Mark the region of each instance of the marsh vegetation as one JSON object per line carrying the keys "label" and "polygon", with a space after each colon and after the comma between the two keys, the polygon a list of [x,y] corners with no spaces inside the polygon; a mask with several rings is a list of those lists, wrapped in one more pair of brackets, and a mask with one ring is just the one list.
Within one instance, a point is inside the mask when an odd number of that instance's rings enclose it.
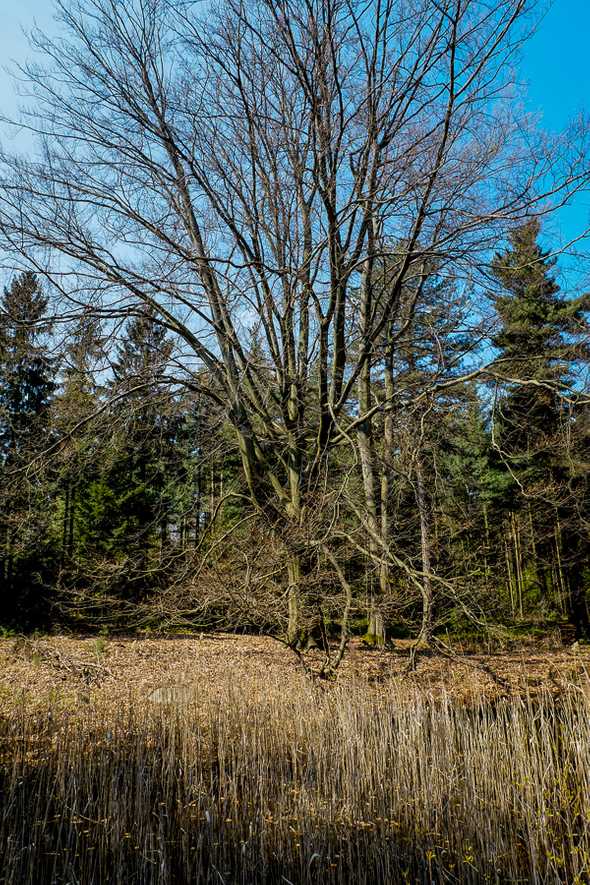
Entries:
{"label": "marsh vegetation", "polygon": [[586,882],[590,873],[590,702],[583,687],[573,685],[559,697],[541,694],[461,704],[447,694],[367,692],[366,687],[313,684],[307,680],[290,684],[270,677],[255,695],[238,684],[195,688],[194,697],[180,704],[151,704],[136,698],[127,703],[63,705],[57,697],[43,709],[22,707],[0,722],[0,881],[7,883],[232,883],[525,882]]}

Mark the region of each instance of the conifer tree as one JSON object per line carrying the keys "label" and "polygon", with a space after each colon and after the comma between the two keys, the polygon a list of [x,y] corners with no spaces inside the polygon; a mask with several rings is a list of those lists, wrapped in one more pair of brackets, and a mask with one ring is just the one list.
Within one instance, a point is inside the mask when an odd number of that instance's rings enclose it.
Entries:
{"label": "conifer tree", "polygon": [[[549,596],[555,596],[555,560],[565,569],[570,615],[579,634],[588,632],[588,616],[579,585],[580,557],[567,552],[572,548],[566,532],[575,532],[568,465],[565,456],[565,441],[571,421],[571,410],[567,402],[576,399],[574,372],[577,362],[588,357],[587,345],[589,298],[585,296],[569,299],[562,295],[554,273],[556,261],[539,244],[540,227],[538,221],[530,221],[512,233],[508,248],[494,258],[493,273],[503,288],[495,304],[501,325],[493,341],[499,352],[495,365],[501,384],[494,424],[494,446],[497,456],[511,476],[507,488],[516,548],[514,574],[521,594],[532,580],[540,601],[545,604]],[[528,564],[524,561],[522,535],[526,538]],[[521,514],[517,525],[514,512]]]}
{"label": "conifer tree", "polygon": [[584,346],[580,344],[580,332],[587,329],[585,313],[590,307],[588,296],[571,299],[564,299],[554,275],[556,261],[538,243],[540,228],[538,221],[531,221],[512,233],[508,250],[496,255],[493,264],[493,272],[503,290],[494,303],[502,326],[492,341],[499,353],[496,365],[501,375],[514,381],[499,405],[501,444],[502,451],[521,469],[538,472],[546,460],[551,461],[554,435],[559,430],[561,417],[560,394],[569,389],[573,364],[582,355]]}
{"label": "conifer tree", "polygon": [[82,317],[72,331],[64,354],[61,387],[53,405],[52,418],[56,430],[62,441],[59,451],[59,464],[60,486],[59,502],[61,531],[61,568],[68,570],[72,565],[80,528],[79,523],[80,502],[86,499],[88,485],[98,469],[100,438],[96,424],[89,420],[99,405],[100,399],[100,386],[97,380],[97,363],[103,355],[103,345],[99,323],[93,317]]}
{"label": "conifer tree", "polygon": [[50,327],[45,318],[48,304],[48,300],[41,290],[36,274],[25,272],[13,280],[10,287],[4,289],[0,317],[0,454],[3,464],[15,462],[21,454],[34,452],[44,438],[44,431],[49,421],[49,406],[55,387],[53,376],[55,365],[48,353],[46,339]]}
{"label": "conifer tree", "polygon": [[91,474],[79,507],[81,555],[91,570],[95,557],[105,557],[116,562],[126,562],[124,586],[116,588],[127,597],[137,598],[149,589],[152,566],[160,565],[167,545],[171,511],[171,478],[167,469],[174,457],[174,406],[162,383],[162,375],[171,354],[171,346],[164,329],[155,323],[153,315],[147,310],[128,322],[125,337],[118,347],[113,367],[114,379],[106,395],[115,398],[109,413],[111,423],[109,437],[101,452],[101,462]]}
{"label": "conifer tree", "polygon": [[[426,645],[430,644],[440,603],[437,592],[436,575],[446,568],[440,556],[440,532],[437,526],[437,513],[439,509],[438,466],[449,436],[447,416],[456,410],[463,397],[461,388],[450,388],[445,392],[436,390],[437,382],[451,379],[460,372],[462,357],[468,348],[461,330],[462,326],[463,298],[453,281],[446,278],[437,267],[423,264],[414,281],[406,287],[399,321],[400,331],[393,355],[394,384],[399,391],[398,437],[406,439],[406,464],[403,468],[412,486],[419,552],[418,557],[422,598],[422,620],[420,638]],[[405,513],[404,520],[409,526],[413,523],[411,510]]]}
{"label": "conifer tree", "polygon": [[1,566],[3,581],[2,620],[32,622],[41,615],[46,595],[38,587],[45,582],[51,556],[49,533],[49,486],[51,478],[40,456],[51,434],[50,407],[55,388],[53,377],[56,367],[48,348],[49,323],[46,318],[48,302],[34,273],[24,272],[15,278],[3,294],[0,311],[0,464],[2,491],[0,518],[2,529]]}

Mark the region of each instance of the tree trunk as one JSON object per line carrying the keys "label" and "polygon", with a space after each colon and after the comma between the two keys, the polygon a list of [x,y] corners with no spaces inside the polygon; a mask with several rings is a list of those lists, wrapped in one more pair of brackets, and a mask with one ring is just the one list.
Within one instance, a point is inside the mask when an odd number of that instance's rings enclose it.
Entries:
{"label": "tree trunk", "polygon": [[590,640],[590,622],[587,603],[585,596],[581,569],[575,566],[570,570],[569,577],[569,610],[570,620],[575,630],[575,636],[577,640],[583,639]]}
{"label": "tree trunk", "polygon": [[[381,502],[377,498],[379,489],[377,481],[372,419],[369,414],[372,403],[371,359],[365,359],[359,378],[359,409],[361,415],[367,415],[366,419],[358,426],[357,441],[365,499],[366,517],[369,540],[368,544],[370,556],[368,579],[367,622],[367,630],[364,640],[366,644],[373,646],[383,646],[386,641],[385,622],[380,606],[380,591],[386,578],[381,561],[379,565],[379,585],[375,579],[375,564],[383,558],[384,550],[379,548],[380,529],[379,520]],[[367,260],[364,265],[361,285],[360,318],[363,348],[369,353],[374,345],[373,336],[373,266],[371,261]],[[369,239],[372,244],[375,231],[371,225]]]}
{"label": "tree trunk", "polygon": [[[380,502],[381,512],[381,537],[384,549],[384,553],[388,553],[390,537],[390,490],[391,460],[393,456],[394,436],[393,407],[394,389],[393,346],[390,342],[385,363],[384,379],[386,403],[387,407],[384,414],[383,443],[381,462]],[[390,568],[385,555],[382,555],[379,578],[381,599],[387,599],[391,593],[390,582]],[[385,639],[385,632],[382,637]]]}
{"label": "tree trunk", "polygon": [[385,621],[379,604],[379,600],[374,594],[369,598],[367,632],[363,639],[364,643],[373,647],[384,647],[386,640],[386,634]]}
{"label": "tree trunk", "polygon": [[421,546],[422,572],[422,619],[419,640],[428,647],[432,642],[433,620],[433,605],[432,572],[434,555],[433,550],[431,508],[428,494],[425,487],[425,481],[422,462],[419,457],[416,462],[416,499],[419,513]]}
{"label": "tree trunk", "polygon": [[568,596],[568,611],[570,621],[575,630],[576,639],[590,639],[590,620],[583,579],[583,569],[585,558],[585,551],[581,537],[575,529],[569,530],[566,523],[562,523],[562,557],[567,576]]}
{"label": "tree trunk", "polygon": [[200,529],[201,525],[201,509],[202,487],[202,473],[200,465],[197,469],[197,481],[196,486],[195,509],[194,541],[195,548],[199,545],[201,537]]}
{"label": "tree trunk", "polygon": [[70,560],[73,555],[74,549],[74,524],[76,505],[76,485],[71,485],[70,494],[69,520],[68,529],[68,534],[67,549]]}
{"label": "tree trunk", "polygon": [[[386,639],[385,622],[380,608],[379,591],[376,586],[375,577],[373,573],[373,566],[378,554],[382,552],[376,549],[375,536],[379,531],[377,511],[375,473],[370,440],[365,428],[361,427],[357,435],[358,441],[358,448],[365,496],[366,518],[369,531],[369,549],[372,560],[369,564],[368,583],[367,616],[367,631],[364,637],[364,641],[367,645],[376,646],[384,646]],[[380,590],[383,575],[380,565]]]}
{"label": "tree trunk", "polygon": [[288,587],[287,591],[288,609],[287,634],[287,641],[290,646],[295,647],[301,644],[303,639],[300,627],[300,593],[301,571],[301,562],[298,554],[291,553],[287,563]]}

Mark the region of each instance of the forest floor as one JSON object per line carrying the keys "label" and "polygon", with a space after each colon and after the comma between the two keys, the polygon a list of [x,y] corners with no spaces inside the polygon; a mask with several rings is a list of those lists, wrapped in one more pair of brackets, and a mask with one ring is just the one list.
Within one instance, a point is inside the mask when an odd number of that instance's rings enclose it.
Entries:
{"label": "forest floor", "polygon": [[[270,686],[292,688],[309,680],[295,654],[272,638],[223,634],[206,634],[201,637],[152,639],[46,637],[36,638],[14,637],[0,640],[0,713],[5,715],[22,706],[44,710],[55,705],[68,709],[87,704],[100,708],[145,699],[146,704],[153,692],[164,688],[184,694],[223,693],[229,686],[254,698],[263,697]],[[353,640],[334,681],[339,685],[364,686],[369,693],[411,698],[415,693],[446,694],[460,703],[545,691],[557,694],[573,684],[590,685],[590,647],[570,648],[523,642],[517,647],[495,653],[455,651],[453,655],[420,653],[413,673],[408,668],[409,640],[399,640],[392,651],[367,651],[358,640]],[[311,665],[320,663],[319,652],[313,652],[309,661]],[[323,683],[328,691],[333,682]]]}

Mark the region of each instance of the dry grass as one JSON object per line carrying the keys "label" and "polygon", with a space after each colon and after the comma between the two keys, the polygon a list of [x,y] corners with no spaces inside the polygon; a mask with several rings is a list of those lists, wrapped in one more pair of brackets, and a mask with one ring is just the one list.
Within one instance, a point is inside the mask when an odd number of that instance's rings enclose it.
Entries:
{"label": "dry grass", "polygon": [[[536,681],[549,669],[563,690],[556,696],[537,683],[534,693],[502,698],[497,682],[469,666],[471,693],[449,692],[451,663],[424,658],[415,677],[402,676],[404,658],[388,655],[353,653],[337,685],[311,684],[287,654],[265,640],[210,639],[96,644],[93,640],[37,640],[35,644],[1,643],[6,667],[2,676],[5,715],[0,718],[0,883],[121,883],[276,883],[519,882],[586,882],[590,880],[590,697],[569,678],[586,665],[578,658],[573,668],[563,652],[536,655]],[[199,686],[189,703],[162,706],[145,700],[154,688],[169,683]],[[526,658],[493,660],[506,677],[526,683]],[[18,676],[28,678],[25,696],[15,701]],[[419,687],[430,669],[430,689]]]}
{"label": "dry grass", "polygon": [[[158,687],[170,685],[193,685],[210,693],[220,691],[225,684],[241,684],[244,692],[255,698],[263,691],[268,674],[272,674],[284,684],[297,687],[308,681],[294,655],[271,638],[218,634],[192,638],[156,639],[108,639],[60,637],[0,640],[0,710],[9,714],[12,708],[26,703],[29,708],[58,704],[75,709],[82,704],[119,706],[135,698],[144,699]],[[472,703],[484,697],[490,700],[543,690],[558,693],[590,671],[590,647],[575,652],[556,646],[522,645],[512,651],[494,655],[479,653],[452,660],[439,655],[424,655],[419,658],[416,673],[407,673],[409,642],[398,641],[394,653],[366,651],[354,640],[337,676],[337,684],[373,687],[380,696],[391,694],[397,698],[416,691],[449,695],[459,702]]]}

